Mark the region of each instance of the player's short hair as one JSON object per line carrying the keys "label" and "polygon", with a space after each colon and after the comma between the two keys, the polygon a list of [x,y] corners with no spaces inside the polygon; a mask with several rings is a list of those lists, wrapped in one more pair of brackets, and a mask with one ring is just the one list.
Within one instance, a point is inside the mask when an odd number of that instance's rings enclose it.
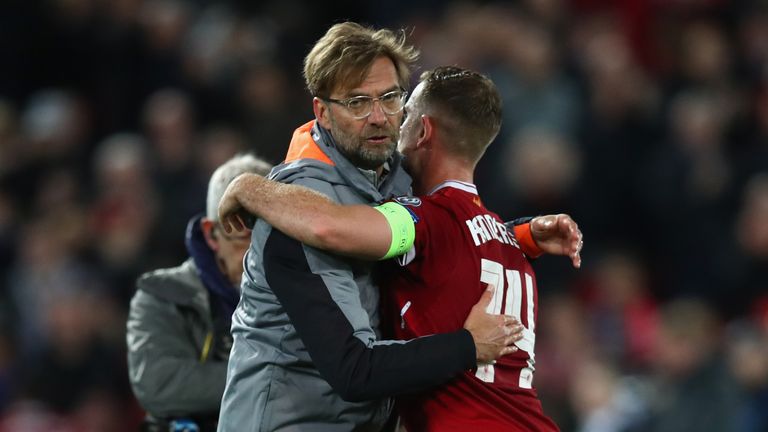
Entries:
{"label": "player's short hair", "polygon": [[487,147],[499,132],[502,119],[502,103],[500,94],[494,83],[486,76],[473,71],[453,66],[443,66],[422,73],[420,80],[422,87],[421,101],[427,114],[431,114],[446,133],[448,150],[464,157],[471,162],[475,163],[481,158]]}
{"label": "player's short hair", "polygon": [[315,97],[330,97],[332,92],[338,88],[351,89],[361,84],[374,61],[381,56],[388,57],[393,63],[397,72],[399,85],[406,89],[410,78],[410,67],[418,57],[418,52],[415,47],[406,44],[404,31],[397,33],[387,29],[375,29],[352,22],[344,22],[331,27],[323,37],[319,39],[304,60],[304,76],[308,90]]}
{"label": "player's short hair", "polygon": [[218,205],[229,183],[242,173],[254,173],[263,176],[268,175],[271,169],[271,165],[263,160],[258,158],[251,154],[237,154],[215,170],[210,179],[207,192],[206,213],[206,217],[213,221],[219,221],[218,210]]}

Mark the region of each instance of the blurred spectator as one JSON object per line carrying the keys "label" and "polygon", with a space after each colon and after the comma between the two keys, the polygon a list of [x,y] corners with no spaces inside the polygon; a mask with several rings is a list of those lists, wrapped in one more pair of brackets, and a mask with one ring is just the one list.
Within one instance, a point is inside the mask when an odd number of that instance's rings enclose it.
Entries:
{"label": "blurred spectator", "polygon": [[[747,186],[742,207],[737,220],[737,236],[740,246],[749,256],[761,260],[764,264],[768,259],[768,227],[765,223],[768,217],[768,172],[755,176]],[[766,288],[756,291],[766,293]]]}
{"label": "blurred spectator", "polygon": [[768,170],[768,63],[766,63],[766,73],[756,90],[752,105],[752,116],[740,131],[735,134],[739,142],[734,151],[736,186],[743,188],[750,178],[761,172]]}
{"label": "blurred spectator", "polygon": [[504,98],[504,110],[503,129],[508,136],[528,128],[539,128],[553,131],[570,139],[577,130],[579,103],[577,89],[573,81],[560,66],[561,57],[553,35],[543,27],[522,17],[520,24],[515,30],[504,51],[500,69],[492,73],[493,79],[499,83],[499,88]]}
{"label": "blurred spectator", "polygon": [[154,151],[150,154],[155,157],[154,164],[156,179],[162,187],[171,189],[175,186],[182,186],[193,155],[195,132],[195,123],[192,102],[187,95],[180,91],[172,89],[163,89],[151,95],[144,107],[144,124],[147,137]]}
{"label": "blurred spectator", "polygon": [[[552,207],[573,209],[572,202],[565,202],[562,198],[574,198],[571,189],[580,175],[581,155],[574,141],[577,130],[579,105],[578,90],[571,76],[563,72],[560,48],[554,39],[554,35],[543,26],[516,10],[508,10],[505,15],[512,18],[509,23],[493,27],[497,31],[481,33],[486,38],[476,44],[495,48],[493,60],[486,60],[491,78],[496,82],[503,99],[503,123],[499,139],[505,144],[489,147],[492,156],[481,163],[488,167],[478,170],[478,181],[494,202],[505,203],[496,210],[504,214],[513,210],[509,204],[525,207],[534,203],[547,205],[536,210],[545,212]],[[531,179],[525,178],[531,171],[545,172],[555,177],[541,185],[541,175]],[[515,183],[498,182],[503,172],[515,176]],[[548,164],[551,170],[534,168],[533,162]],[[508,40],[506,44],[493,44],[494,39]],[[484,22],[478,19],[477,27],[484,28]],[[524,202],[508,199],[510,194]],[[517,171],[526,166],[525,174]],[[582,215],[575,214],[576,219],[582,219]],[[498,23],[498,16],[490,22]],[[518,155],[526,160],[517,160]],[[527,190],[530,183],[533,190]]]}
{"label": "blurred spectator", "polygon": [[10,402],[14,383],[15,361],[17,354],[15,351],[13,337],[9,323],[10,318],[6,309],[6,305],[2,305],[2,310],[0,310],[0,412],[5,412]]}
{"label": "blurred spectator", "polygon": [[189,25],[192,12],[190,3],[179,0],[143,0],[139,15],[139,22],[143,32],[143,39],[145,51],[145,68],[142,73],[146,88],[150,92],[161,88],[177,86],[184,82],[182,74],[181,44],[185,33]]}
{"label": "blurred spectator", "polygon": [[[583,213],[579,204],[581,195],[577,188],[577,180],[581,171],[582,157],[580,150],[562,135],[551,130],[533,129],[522,130],[511,138],[503,153],[496,158],[486,158],[503,167],[501,171],[493,171],[495,180],[488,197],[499,201],[493,210],[501,214],[519,214],[556,213],[564,209],[575,218],[589,220]],[[536,267],[537,275],[542,287],[540,292],[546,293],[563,289],[573,277],[575,272],[569,268],[566,262],[545,258],[538,261]],[[477,170],[478,176],[484,175],[482,170]]]}
{"label": "blurred spectator", "polygon": [[99,263],[110,278],[110,286],[117,296],[125,301],[129,298],[135,277],[158,252],[147,247],[158,243],[158,250],[167,251],[152,235],[155,230],[159,204],[158,197],[150,176],[150,161],[146,142],[140,136],[129,134],[116,134],[109,137],[99,144],[94,158],[95,184],[96,188],[90,216],[90,228],[94,241],[93,247]]}
{"label": "blurred spectator", "polygon": [[285,143],[290,141],[293,127],[301,121],[297,116],[307,114],[295,108],[300,105],[295,102],[284,74],[277,66],[268,64],[248,65],[243,72],[238,90],[239,102],[238,108],[241,123],[247,125],[247,131],[249,139],[269,161],[280,161],[286,152]]}
{"label": "blurred spectator", "polygon": [[[657,86],[634,59],[628,38],[620,24],[601,15],[582,19],[571,32],[571,41],[574,47],[573,60],[584,78],[587,92],[579,135],[579,144],[583,153],[583,165],[578,189],[586,192],[579,195],[578,201],[583,213],[579,219],[583,229],[591,233],[590,246],[598,248],[613,243],[617,235],[629,243],[640,242],[650,234],[641,230],[641,215],[636,194],[632,193],[635,181],[635,170],[627,168],[646,158],[656,139],[660,97]],[[617,219],[616,214],[624,215]]]}
{"label": "blurred spectator", "polygon": [[13,169],[19,162],[18,158],[11,157],[19,151],[21,137],[18,124],[17,114],[11,104],[7,101],[0,99],[0,174],[4,174]]}
{"label": "blurred spectator", "polygon": [[[43,350],[21,366],[23,386],[21,390],[22,398],[40,401],[58,413],[72,413],[80,408],[95,394],[110,394],[121,387],[123,380],[114,358],[115,353],[108,350],[99,339],[96,326],[91,314],[84,312],[98,309],[102,302],[96,293],[89,291],[75,291],[57,296],[57,301],[47,308],[48,314],[42,318],[48,342]],[[118,421],[114,419],[111,423],[117,425]]]}
{"label": "blurred spectator", "polygon": [[86,134],[88,130],[87,119],[82,105],[75,96],[64,91],[52,89],[38,93],[32,97],[22,115],[21,124],[28,141],[28,145],[18,150],[23,150],[27,159],[40,160],[53,160],[63,158],[68,161],[76,160],[83,155]]}
{"label": "blurred spectator", "polygon": [[52,216],[47,216],[27,222],[22,230],[19,240],[20,249],[18,257],[11,270],[10,293],[15,316],[14,323],[18,332],[20,344],[18,348],[22,354],[34,353],[50,344],[52,336],[49,332],[52,328],[46,325],[46,321],[57,301],[80,290],[96,290],[99,282],[92,270],[80,260],[75,249],[78,239],[76,235],[78,228]]}
{"label": "blurred spectator", "polygon": [[5,190],[7,186],[0,186],[0,318],[7,306],[6,302],[7,298],[9,281],[5,276],[9,274],[10,269],[15,261],[18,250],[17,240],[19,235],[18,231],[19,221],[18,207]]}
{"label": "blurred spectator", "polygon": [[594,279],[587,296],[587,312],[593,327],[591,332],[596,349],[604,360],[610,360],[610,363],[623,366],[624,372],[641,372],[647,370],[653,355],[653,345],[656,339],[657,306],[648,289],[648,277],[641,263],[631,254],[619,251],[610,251],[596,262],[593,269]]}
{"label": "blurred spectator", "polygon": [[635,430],[641,426],[643,414],[646,408],[645,403],[642,399],[643,389],[637,387],[641,384],[635,379],[623,378],[608,363],[596,361],[580,365],[579,369],[574,373],[574,379],[571,385],[571,396],[578,420],[579,426],[575,429],[581,432],[618,432]]}
{"label": "blurred spectator", "polygon": [[154,233],[157,258],[163,257],[163,261],[154,263],[158,265],[170,265],[183,257],[183,250],[176,246],[189,216],[202,207],[205,180],[196,175],[194,163],[195,154],[198,148],[195,114],[191,99],[186,93],[173,89],[163,89],[152,94],[147,101],[143,110],[145,133],[151,149],[146,155],[152,159],[149,166],[154,186],[158,192],[158,199],[164,204],[158,207],[157,229]]}
{"label": "blurred spectator", "polygon": [[246,139],[244,135],[232,127],[225,125],[216,125],[209,128],[202,133],[200,140],[200,146],[199,151],[196,156],[196,171],[198,175],[203,178],[209,179],[215,170],[236,154],[245,152],[248,148]]}
{"label": "blurred spectator", "polygon": [[85,180],[88,160],[88,141],[90,140],[91,130],[87,113],[87,104],[76,95],[59,89],[50,89],[33,94],[18,120],[21,134],[19,141],[11,142],[13,154],[8,156],[12,158],[11,169],[7,174],[9,183],[13,184],[13,195],[24,211],[34,212],[29,197],[37,195],[37,190],[52,172],[68,170],[73,174],[78,185]]}
{"label": "blurred spectator", "polygon": [[670,131],[666,142],[659,146],[641,172],[637,172],[639,196],[646,225],[645,231],[665,239],[665,246],[652,251],[658,258],[656,264],[661,271],[661,295],[670,297],[681,294],[704,296],[711,301],[725,301],[730,293],[724,269],[730,259],[725,247],[729,233],[723,229],[733,217],[734,199],[732,192],[732,164],[726,152],[725,129],[730,117],[724,102],[711,93],[683,92],[673,100],[670,113]]}
{"label": "blurred spectator", "polygon": [[755,432],[768,430],[768,412],[765,408],[768,404],[768,332],[762,330],[751,322],[746,320],[732,324],[727,333],[726,345],[729,365],[737,384],[746,391],[747,401],[743,406],[739,417],[738,432]]}
{"label": "blurred spectator", "polygon": [[584,311],[575,299],[565,294],[562,293],[541,298],[539,310],[543,312],[537,325],[536,362],[535,382],[541,401],[547,412],[562,430],[574,430],[576,423],[575,414],[570,401],[570,384],[575,378],[576,371],[596,357],[595,346],[591,340]]}
{"label": "blurred spectator", "polygon": [[187,225],[186,242],[189,258],[178,267],[158,270],[142,275],[137,282],[137,290],[132,300],[127,326],[128,359],[131,383],[136,396],[148,413],[142,431],[163,432],[171,429],[174,421],[186,419],[194,421],[201,431],[214,431],[226,379],[227,361],[232,343],[230,332],[231,318],[239,298],[239,285],[243,270],[243,257],[250,243],[250,233],[227,234],[218,223],[218,203],[230,182],[237,176],[246,172],[266,175],[270,168],[268,164],[250,155],[239,155],[227,161],[214,172],[209,183],[205,216],[194,216]]}
{"label": "blurred spectator", "polygon": [[[99,315],[91,311],[112,310],[111,316],[116,317],[103,284],[95,271],[78,257],[77,248],[81,231],[76,228],[78,221],[47,217],[30,222],[21,235],[22,254],[12,270],[11,290],[20,344],[16,347],[18,358],[17,371],[12,382],[13,396],[9,416],[0,423],[13,425],[20,420],[25,425],[26,407],[37,406],[33,414],[39,418],[51,416],[55,424],[43,423],[51,430],[74,420],[97,394],[102,402],[114,408],[113,413],[119,412],[125,406],[128,395],[124,369],[119,359],[120,348],[102,334],[120,332],[121,325],[113,320],[98,320]],[[92,430],[96,431],[119,430],[126,424],[125,418],[116,415],[102,420],[106,425],[94,428],[83,426],[74,430]],[[8,425],[9,430],[26,430],[24,426],[18,429]]]}
{"label": "blurred spectator", "polygon": [[745,187],[743,199],[736,221],[735,235],[737,247],[733,254],[739,259],[734,262],[732,269],[732,287],[739,295],[729,299],[728,303],[738,305],[740,313],[746,313],[753,304],[754,299],[768,299],[768,223],[768,172],[764,172],[753,177]]}
{"label": "blurred spectator", "polygon": [[526,129],[514,135],[508,146],[503,164],[509,168],[504,174],[515,199],[512,204],[524,213],[537,209],[545,213],[556,208],[573,208],[574,203],[570,202],[575,184],[580,172],[581,154],[565,137],[551,130],[533,129]]}
{"label": "blurred spectator", "polygon": [[765,73],[768,68],[768,10],[763,5],[762,10],[759,5],[754,5],[754,8],[743,11],[739,28],[739,45],[738,49],[739,53],[743,55],[750,78],[759,79],[764,78]]}
{"label": "blurred spectator", "polygon": [[696,86],[717,88],[730,85],[730,72],[732,65],[732,52],[719,23],[703,21],[695,21],[684,26],[679,47],[679,65],[682,78],[691,85]]}
{"label": "blurred spectator", "polygon": [[649,414],[647,426],[641,429],[654,432],[668,432],[688,430],[720,432],[736,430],[739,408],[739,389],[733,385],[733,379],[721,354],[721,326],[714,312],[703,302],[696,300],[675,300],[663,306],[660,313],[657,345],[654,354],[655,368],[654,377],[656,389],[648,395]]}

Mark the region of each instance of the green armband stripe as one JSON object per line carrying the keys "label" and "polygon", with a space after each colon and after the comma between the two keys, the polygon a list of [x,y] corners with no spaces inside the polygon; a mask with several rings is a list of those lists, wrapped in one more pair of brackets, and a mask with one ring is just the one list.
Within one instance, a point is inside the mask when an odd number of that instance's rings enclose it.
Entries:
{"label": "green armband stripe", "polygon": [[392,240],[388,253],[380,259],[387,259],[404,254],[412,247],[415,239],[415,227],[413,219],[409,211],[401,205],[393,202],[388,202],[373,208],[383,214],[389,223],[392,235]]}

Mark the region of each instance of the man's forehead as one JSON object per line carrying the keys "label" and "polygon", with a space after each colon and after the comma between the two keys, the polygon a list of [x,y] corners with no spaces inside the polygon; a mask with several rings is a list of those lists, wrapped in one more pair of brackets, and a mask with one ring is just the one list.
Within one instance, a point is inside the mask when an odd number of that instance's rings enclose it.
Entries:
{"label": "man's forehead", "polygon": [[346,82],[339,82],[333,92],[340,95],[348,95],[352,96],[359,95],[376,96],[400,88],[399,80],[397,71],[392,60],[387,57],[378,57],[367,69],[362,76],[352,73],[347,77]]}
{"label": "man's forehead", "polygon": [[422,95],[424,87],[424,85],[421,81],[414,89],[409,96],[405,106],[408,108],[412,108],[421,102]]}
{"label": "man's forehead", "polygon": [[349,97],[360,96],[367,96],[376,97],[400,89],[400,85],[396,83],[386,86],[372,86],[368,87],[364,86],[358,86],[353,88],[347,89],[341,89],[334,92],[334,94],[343,95],[344,97],[351,96]]}

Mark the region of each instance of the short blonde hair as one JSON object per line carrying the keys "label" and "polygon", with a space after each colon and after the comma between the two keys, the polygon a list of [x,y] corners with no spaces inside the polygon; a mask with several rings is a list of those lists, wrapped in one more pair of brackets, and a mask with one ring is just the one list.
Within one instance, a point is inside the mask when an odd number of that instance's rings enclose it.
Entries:
{"label": "short blonde hair", "polygon": [[421,100],[427,113],[440,117],[435,120],[445,128],[450,138],[447,142],[449,149],[473,163],[477,163],[500,130],[502,119],[502,99],[497,87],[488,77],[474,71],[454,66],[443,66],[422,73],[420,80],[422,87]]}
{"label": "short blonde hair", "polygon": [[332,26],[314,46],[304,60],[304,76],[308,90],[315,97],[329,97],[332,92],[339,87],[350,89],[362,83],[373,62],[380,57],[388,57],[393,63],[397,72],[399,84],[404,90],[408,87],[410,76],[410,67],[416,60],[419,54],[415,47],[406,44],[404,30],[398,34],[387,29],[375,29],[352,22],[345,22]]}

